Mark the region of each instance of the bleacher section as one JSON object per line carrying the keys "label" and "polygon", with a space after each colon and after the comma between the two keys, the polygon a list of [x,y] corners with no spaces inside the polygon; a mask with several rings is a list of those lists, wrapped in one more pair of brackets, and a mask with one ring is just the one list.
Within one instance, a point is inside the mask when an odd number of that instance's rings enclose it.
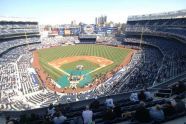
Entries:
{"label": "bleacher section", "polygon": [[11,18],[11,20],[8,18],[0,18],[0,39],[15,38],[22,37],[26,35],[28,36],[26,37],[33,36],[39,36],[38,22],[34,21],[30,21],[21,19],[17,20],[17,18]]}
{"label": "bleacher section", "polygon": [[183,11],[179,11],[172,13],[155,14],[146,15],[138,16],[132,16],[128,18],[126,30],[126,34],[140,34],[143,32],[144,35],[156,35],[164,37],[171,37],[177,39],[181,39],[179,40],[185,43],[186,43],[184,39],[186,39],[186,12],[184,9]]}
{"label": "bleacher section", "polygon": [[[97,99],[98,103],[96,109],[92,106],[91,109],[93,112],[93,121],[97,124],[113,123],[132,124],[143,124],[141,123],[135,119],[135,111],[138,110],[139,106],[140,106],[139,102],[133,102],[129,99],[131,92],[128,93],[124,93],[119,95],[110,96],[114,99],[115,108],[109,117],[113,117],[108,120],[108,118],[106,118],[107,114],[107,109],[105,103],[105,99],[106,101],[107,97],[102,97]],[[82,112],[85,108],[86,105],[90,105],[90,106],[95,104],[92,103],[95,103],[95,99],[90,99],[92,100],[83,101],[78,103],[60,104],[56,106],[55,107],[55,111],[60,111],[64,114],[63,115],[67,117],[67,119],[64,124],[73,124],[75,123],[82,124]],[[44,112],[49,108],[45,108],[43,109],[39,109],[30,111],[29,113],[27,112],[17,112],[17,116],[14,115],[14,113],[6,113],[6,115],[10,115],[18,120],[21,124],[26,122],[27,123],[32,123],[36,124],[45,123],[46,121],[52,123],[53,117],[48,118],[47,113]],[[160,105],[165,108],[168,101],[172,101],[172,105],[175,102],[173,98],[179,98],[185,105],[186,103],[184,102],[186,96],[185,92],[176,96],[172,93],[170,97],[169,98],[153,97],[155,98],[151,101],[147,101],[145,102],[145,106],[149,111],[157,105]],[[186,116],[186,109],[184,108],[183,107],[181,111],[176,109],[176,106],[174,106],[174,113],[170,115],[165,115],[165,119],[155,123],[162,124],[160,123],[168,122],[177,118]],[[150,89],[152,90],[148,90],[153,94],[157,92],[154,92],[158,90],[158,89]],[[152,120],[149,120],[149,122],[144,124],[153,124],[156,122]],[[32,101],[35,105],[37,102]],[[32,118],[33,115],[37,118]],[[141,91],[135,91],[138,93]],[[162,90],[161,87],[159,90]],[[33,119],[31,121],[30,118],[31,118]],[[35,99],[31,99],[29,100],[33,100]],[[167,88],[169,87],[168,85]]]}
{"label": "bleacher section", "polygon": [[[186,16],[185,18],[186,13],[185,11],[183,11],[178,12],[174,12],[178,14],[174,14],[171,17],[169,13],[160,14],[161,16],[150,14],[152,15],[139,16],[129,17],[127,23],[126,33],[126,37],[124,40],[124,44],[130,43],[134,44],[138,44],[140,46],[141,44],[152,45],[159,49],[163,55],[163,59],[160,67],[157,74],[153,84],[154,85],[161,83],[171,78],[173,78],[186,72],[185,70],[186,68],[186,55],[184,51],[185,51],[186,47],[185,41],[186,31],[185,33],[186,27]],[[183,16],[178,16],[181,15]]]}
{"label": "bleacher section", "polygon": [[38,48],[38,47],[41,42],[39,38],[39,36],[38,23],[36,22],[22,21],[24,20],[18,21],[12,21],[4,19],[1,18],[0,23],[0,29],[1,33],[0,34],[0,95],[0,100],[1,110],[5,111],[10,110],[21,110],[30,109],[30,105],[23,99],[22,95],[34,92],[37,92],[39,89],[39,85],[34,85],[33,81],[32,81],[27,69],[32,67],[30,62],[32,58],[32,54],[30,50]]}

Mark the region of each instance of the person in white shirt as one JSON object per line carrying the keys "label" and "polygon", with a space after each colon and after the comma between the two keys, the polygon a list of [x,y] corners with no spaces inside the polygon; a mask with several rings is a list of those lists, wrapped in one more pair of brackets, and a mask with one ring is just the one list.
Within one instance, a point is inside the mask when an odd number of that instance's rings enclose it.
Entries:
{"label": "person in white shirt", "polygon": [[131,94],[129,99],[131,100],[129,101],[135,102],[139,102],[138,95],[138,93],[133,93]]}
{"label": "person in white shirt", "polygon": [[109,108],[114,108],[114,105],[113,100],[109,95],[105,102],[106,106]]}
{"label": "person in white shirt", "polygon": [[55,107],[54,109],[53,104],[50,104],[47,110],[47,114],[52,117],[55,112]]}
{"label": "person in white shirt", "polygon": [[84,123],[84,124],[88,124],[92,123],[93,112],[90,110],[89,111],[89,106],[86,106],[86,111],[85,109],[82,113],[82,115]]}

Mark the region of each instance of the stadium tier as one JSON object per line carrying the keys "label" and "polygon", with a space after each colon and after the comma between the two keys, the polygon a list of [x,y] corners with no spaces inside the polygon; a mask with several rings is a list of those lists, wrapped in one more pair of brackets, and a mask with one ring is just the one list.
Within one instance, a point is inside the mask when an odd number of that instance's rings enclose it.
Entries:
{"label": "stadium tier", "polygon": [[179,41],[181,41],[185,43],[186,35],[186,19],[185,14],[186,16],[186,12],[184,9],[183,11],[179,11],[166,13],[157,14],[153,14],[138,16],[132,16],[128,18],[126,30],[126,34],[141,34],[143,31],[143,34],[148,35],[155,35],[165,37],[170,37],[175,39],[179,39]]}
{"label": "stadium tier", "polygon": [[[34,22],[0,21],[0,27],[2,30],[0,45],[0,112],[3,116],[15,117],[11,120],[7,118],[8,121],[18,122],[21,124],[29,123],[29,124],[52,123],[59,117],[63,118],[65,124],[86,123],[86,112],[90,114],[90,123],[95,122],[96,124],[129,123],[137,124],[146,122],[148,124],[163,123],[186,115],[185,107],[186,91],[186,41],[186,15],[185,11],[175,11],[177,12],[163,13],[129,17],[127,22],[126,35],[116,37],[122,41],[115,41],[115,37],[101,43],[97,42],[95,35],[79,35],[80,44],[74,44],[78,37],[69,37],[60,39],[53,37],[40,39],[38,31],[38,23]],[[161,118],[154,117],[154,112],[159,112]],[[63,43],[67,40],[68,44]]]}
{"label": "stadium tier", "polygon": [[185,18],[186,12],[184,11],[175,11],[177,12],[161,13],[158,17],[158,14],[154,14],[139,16],[132,16],[128,18],[126,32],[126,37],[124,40],[124,44],[132,43],[150,45],[157,48],[162,54],[163,55],[163,59],[159,60],[161,63],[161,68],[160,66],[159,71],[156,75],[156,78],[153,83],[154,85],[163,81],[170,78],[175,77],[185,72],[185,59],[186,55],[184,51],[185,51],[186,47],[185,37],[186,33],[185,31],[186,27],[186,16]]}
{"label": "stadium tier", "polygon": [[11,20],[8,18],[0,18],[0,39],[15,38],[23,37],[23,36],[27,35],[27,37],[39,36],[39,34],[38,23],[33,21],[21,20],[22,19],[14,21],[14,18],[11,18]]}

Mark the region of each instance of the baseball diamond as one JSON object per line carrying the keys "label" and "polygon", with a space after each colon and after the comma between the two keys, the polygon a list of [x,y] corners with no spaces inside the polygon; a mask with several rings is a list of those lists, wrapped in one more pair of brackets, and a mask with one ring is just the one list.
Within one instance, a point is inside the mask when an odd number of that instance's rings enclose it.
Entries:
{"label": "baseball diamond", "polygon": [[[47,82],[47,80],[49,80],[56,83],[52,84],[48,84],[56,88],[62,89],[66,89],[73,88],[71,89],[83,88],[87,86],[94,85],[91,83],[95,82],[95,79],[102,78],[102,77],[107,75],[111,76],[111,72],[115,69],[120,68],[118,67],[122,65],[122,63],[129,54],[129,52],[131,57],[133,50],[120,47],[117,47],[101,45],[89,44],[91,45],[85,44],[87,45],[83,44],[82,45],[78,45],[64,46],[51,48],[43,49],[38,50],[35,54],[38,54],[38,60],[37,59],[37,57],[35,57],[35,61],[38,61],[40,66],[40,70],[44,72],[46,76],[44,80],[42,81]],[[36,65],[35,68],[39,68]],[[81,69],[80,69],[76,67],[81,67]]]}

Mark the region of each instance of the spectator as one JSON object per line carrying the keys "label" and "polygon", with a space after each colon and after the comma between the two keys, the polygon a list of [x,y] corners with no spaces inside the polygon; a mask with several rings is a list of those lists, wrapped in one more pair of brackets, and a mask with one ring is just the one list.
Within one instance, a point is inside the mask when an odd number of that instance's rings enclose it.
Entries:
{"label": "spectator", "polygon": [[159,122],[164,120],[165,118],[164,113],[160,106],[161,105],[156,105],[156,106],[151,108],[149,112],[150,114],[151,119],[156,122]]}
{"label": "spectator", "polygon": [[54,109],[53,104],[50,104],[47,110],[47,115],[51,117],[53,117],[53,116],[55,112],[55,107]]}
{"label": "spectator", "polygon": [[98,98],[95,98],[93,102],[90,104],[90,108],[93,109],[99,109],[100,102],[96,99]]}
{"label": "spectator", "polygon": [[6,124],[10,124],[13,123],[13,122],[8,115],[6,118]]}
{"label": "spectator", "polygon": [[132,93],[130,96],[130,101],[135,102],[139,102],[138,95],[137,93]]}
{"label": "spectator", "polygon": [[145,108],[145,104],[142,100],[140,103],[140,105],[137,109],[134,116],[135,119],[140,122],[149,122],[150,121],[150,117],[149,110]]}
{"label": "spectator", "polygon": [[6,116],[6,124],[19,124],[17,120],[13,119],[10,119],[9,115],[7,118]]}
{"label": "spectator", "polygon": [[60,111],[56,113],[56,115],[53,120],[54,124],[63,124],[64,122],[67,118],[65,116],[64,117]]}
{"label": "spectator", "polygon": [[146,101],[146,96],[144,92],[144,90],[140,91],[140,93],[138,95],[139,102],[140,101]]}
{"label": "spectator", "polygon": [[113,100],[109,95],[105,102],[107,108],[114,108],[114,105]]}
{"label": "spectator", "polygon": [[116,106],[114,109],[114,112],[117,117],[121,117],[122,111],[121,112],[121,107],[120,106]]}
{"label": "spectator", "polygon": [[6,118],[6,124],[10,121],[10,117],[8,115]]}
{"label": "spectator", "polygon": [[173,86],[172,91],[173,89],[173,94],[180,94],[184,92],[185,90],[186,92],[186,87],[184,83],[180,81],[179,80],[178,84],[175,85],[177,86]]}
{"label": "spectator", "polygon": [[145,89],[145,93],[144,91],[146,97],[146,101],[152,101],[153,100],[153,96],[152,95],[148,90],[149,89]]}
{"label": "spectator", "polygon": [[59,103],[55,108],[56,111],[62,111],[63,113],[63,108],[61,103]]}
{"label": "spectator", "polygon": [[71,110],[71,106],[68,102],[66,105],[62,107],[62,112],[69,113]]}
{"label": "spectator", "polygon": [[89,106],[86,106],[86,111],[85,109],[82,113],[82,115],[84,123],[84,124],[88,124],[92,123],[93,112],[90,110],[89,111]]}
{"label": "spectator", "polygon": [[29,120],[30,124],[35,124],[37,119],[38,121],[39,119],[38,115],[34,114],[35,113],[31,113]]}
{"label": "spectator", "polygon": [[168,101],[163,105],[163,111],[165,115],[165,117],[173,115],[176,111],[174,107],[171,103],[172,102]]}
{"label": "spectator", "polygon": [[83,124],[83,122],[82,117],[78,116],[80,117],[76,117],[72,120],[71,120],[69,124]]}
{"label": "spectator", "polygon": [[107,108],[104,114],[103,118],[105,122],[103,123],[107,124],[111,124],[112,122],[110,121],[114,120],[115,116],[115,114],[112,108]]}
{"label": "spectator", "polygon": [[177,98],[176,100],[175,98],[176,104],[175,108],[177,113],[181,113],[185,111],[186,109],[185,104],[182,100]]}

